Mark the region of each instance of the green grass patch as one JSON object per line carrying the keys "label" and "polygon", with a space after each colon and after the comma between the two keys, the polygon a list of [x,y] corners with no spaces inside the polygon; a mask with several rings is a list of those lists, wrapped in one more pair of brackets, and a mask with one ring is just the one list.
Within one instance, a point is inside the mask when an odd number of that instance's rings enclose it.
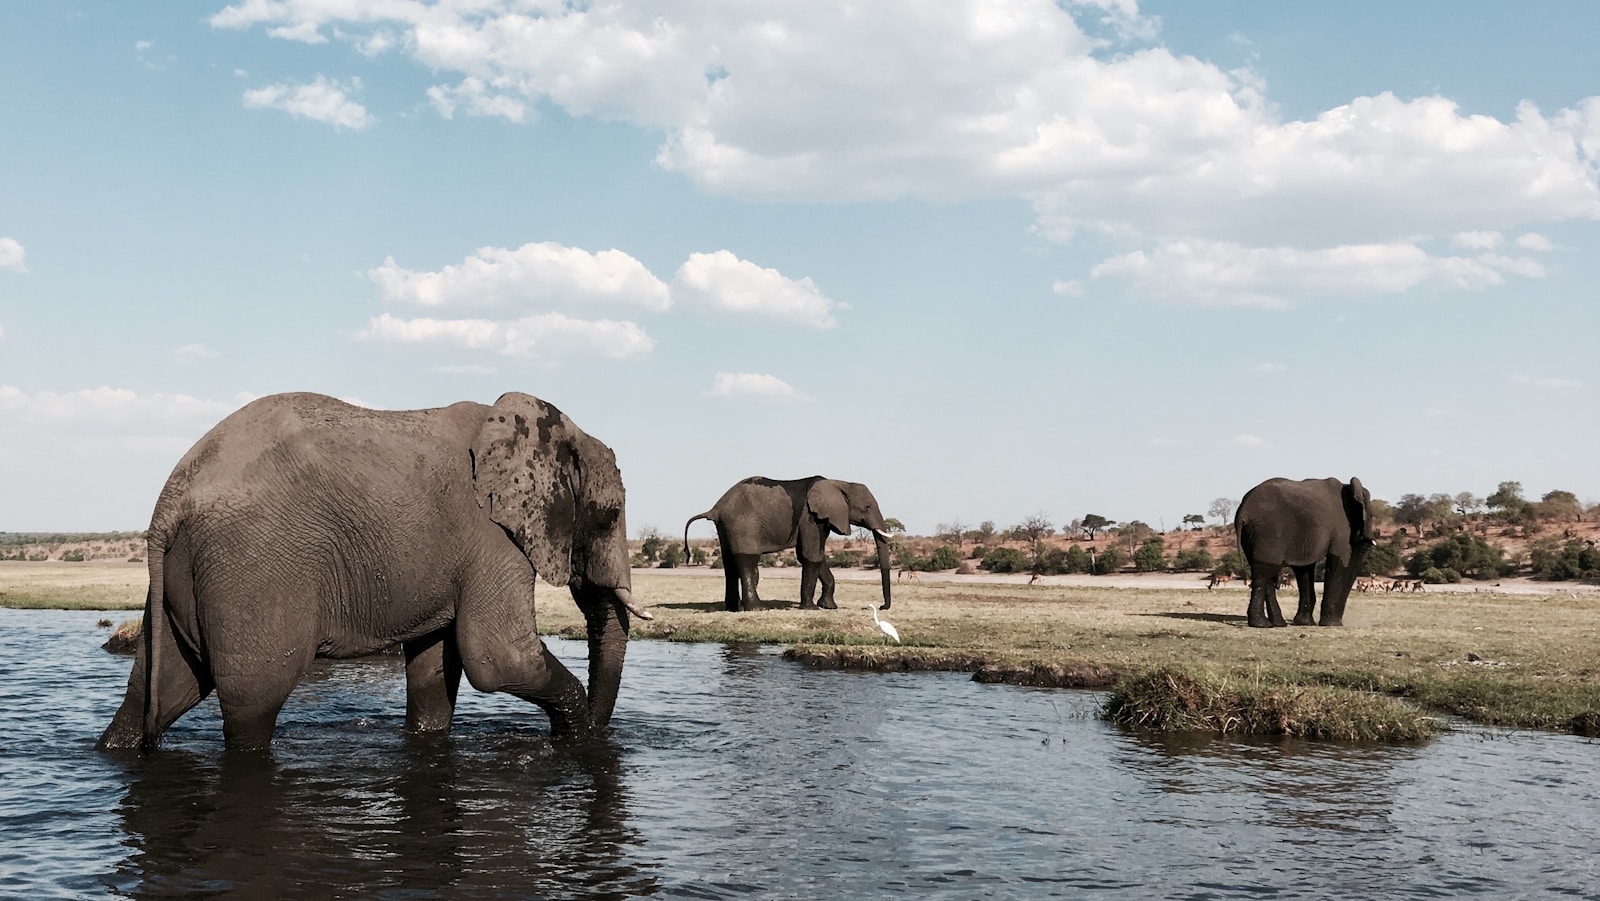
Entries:
{"label": "green grass patch", "polygon": [[1442,730],[1440,721],[1393,697],[1331,686],[1297,684],[1269,678],[1222,675],[1199,669],[1165,667],[1122,678],[1113,688],[1103,706],[1102,715],[1111,722],[1135,728],[1174,732],[1210,732],[1226,734],[1258,734],[1352,741],[1411,742],[1427,739]]}

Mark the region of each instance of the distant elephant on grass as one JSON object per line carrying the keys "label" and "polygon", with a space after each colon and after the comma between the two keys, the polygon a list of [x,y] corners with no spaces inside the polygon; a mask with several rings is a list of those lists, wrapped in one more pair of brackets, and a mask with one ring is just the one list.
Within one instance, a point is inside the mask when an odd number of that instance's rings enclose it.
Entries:
{"label": "distant elephant on grass", "polygon": [[[479,691],[506,691],[545,709],[554,735],[583,734],[607,725],[618,693],[631,612],[648,617],[632,600],[622,481],[611,449],[583,432],[555,407],[526,394],[506,393],[491,407],[473,402],[419,411],[370,411],[321,395],[299,393],[266,397],[249,404],[214,427],[179,462],[159,496],[148,533],[149,587],[140,648],[120,708],[98,742],[101,748],[153,747],[172,722],[216,690],[228,749],[268,746],[279,710],[315,657],[350,658],[403,643],[406,659],[408,730],[447,731],[462,672]],[[543,646],[535,628],[534,591],[537,578],[568,589],[588,621],[589,690]]]}
{"label": "distant elephant on grass", "polygon": [[1347,484],[1333,478],[1295,481],[1274,477],[1251,489],[1240,502],[1235,521],[1236,536],[1251,569],[1251,594],[1246,618],[1250,627],[1285,626],[1276,596],[1279,572],[1284,565],[1291,567],[1299,586],[1299,602],[1294,625],[1312,625],[1315,604],[1314,573],[1317,562],[1326,563],[1320,625],[1339,626],[1354,579],[1376,539],[1371,525],[1371,495],[1356,477]]}
{"label": "distant elephant on grass", "polygon": [[[864,484],[814,477],[785,481],[753,476],[733,485],[710,510],[690,518],[685,525],[685,548],[689,525],[702,518],[712,522],[717,530],[725,576],[725,608],[730,611],[758,609],[759,562],[761,555],[793,547],[801,564],[801,609],[835,609],[835,579],[827,565],[825,543],[830,532],[843,535],[856,525],[871,530],[875,537],[882,589],[882,609],[891,609],[890,541],[885,520],[872,493]],[[822,581],[821,603],[812,603],[818,578]]]}

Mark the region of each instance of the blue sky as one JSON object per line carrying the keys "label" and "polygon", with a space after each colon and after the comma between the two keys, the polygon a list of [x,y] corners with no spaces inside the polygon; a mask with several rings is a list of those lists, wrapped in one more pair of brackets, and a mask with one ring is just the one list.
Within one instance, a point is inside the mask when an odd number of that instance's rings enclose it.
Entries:
{"label": "blue sky", "polygon": [[172,463],[210,426],[253,396],[310,389],[380,408],[429,407],[521,389],[555,403],[616,450],[629,491],[629,525],[674,531],[740,477],[824,474],[868,483],[887,512],[920,533],[952,520],[1009,525],[1041,512],[1058,523],[1090,513],[1169,526],[1268,477],[1360,476],[1375,494],[1489,492],[1503,479],[1599,502],[1600,70],[1600,12],[1590,3],[1136,4],[1130,1],[599,3],[373,0],[141,4],[63,2],[0,7],[0,531],[141,529]]}

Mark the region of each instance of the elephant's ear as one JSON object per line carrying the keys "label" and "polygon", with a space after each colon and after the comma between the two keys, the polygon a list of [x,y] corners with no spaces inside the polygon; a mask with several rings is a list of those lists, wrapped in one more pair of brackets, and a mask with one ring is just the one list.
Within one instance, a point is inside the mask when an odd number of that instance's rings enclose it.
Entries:
{"label": "elephant's ear", "polygon": [[815,517],[836,534],[846,535],[850,529],[848,498],[841,484],[837,481],[824,479],[817,482],[809,489],[807,496],[807,507]]}
{"label": "elephant's ear", "polygon": [[1352,477],[1347,487],[1348,493],[1348,507],[1351,511],[1352,525],[1358,537],[1370,541],[1375,541],[1372,525],[1370,494],[1357,477]]}
{"label": "elephant's ear", "polygon": [[506,393],[492,406],[471,447],[474,482],[478,500],[490,518],[507,532],[530,561],[538,575],[550,584],[565,586],[571,581],[577,495],[572,440],[575,427],[560,410],[536,398],[520,393]]}

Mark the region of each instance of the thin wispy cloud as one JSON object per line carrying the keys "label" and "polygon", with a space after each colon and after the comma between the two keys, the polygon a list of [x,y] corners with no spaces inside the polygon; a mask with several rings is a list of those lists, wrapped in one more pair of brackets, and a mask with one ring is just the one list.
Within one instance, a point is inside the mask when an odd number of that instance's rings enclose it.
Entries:
{"label": "thin wispy cloud", "polygon": [[371,126],[376,120],[361,104],[351,99],[349,94],[360,89],[360,78],[352,78],[347,84],[318,75],[309,83],[280,83],[246,91],[243,96],[244,106],[249,109],[272,109],[284,111],[295,117],[326,123],[342,129],[360,130]]}
{"label": "thin wispy cloud", "polygon": [[710,395],[723,397],[748,396],[768,399],[795,400],[802,399],[803,395],[790,385],[773,375],[761,373],[719,372],[714,377]]}

